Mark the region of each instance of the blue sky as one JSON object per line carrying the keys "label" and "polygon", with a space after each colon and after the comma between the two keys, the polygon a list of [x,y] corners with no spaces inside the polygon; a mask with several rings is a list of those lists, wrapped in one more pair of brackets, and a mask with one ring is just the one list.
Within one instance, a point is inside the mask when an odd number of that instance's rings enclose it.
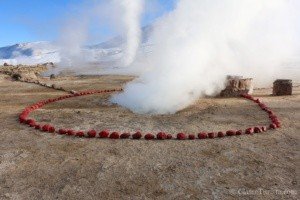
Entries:
{"label": "blue sky", "polygon": [[[59,37],[60,29],[64,20],[67,20],[68,17],[74,15],[79,12],[82,7],[90,5],[96,2],[104,2],[110,0],[0,0],[0,11],[1,15],[0,20],[0,47],[17,43],[23,42],[42,41],[40,40],[53,41]],[[143,19],[142,24],[145,25],[149,24],[156,19],[156,18],[173,9],[176,0],[145,0],[148,2],[155,2],[155,6],[149,6],[152,8],[146,8],[147,11]],[[91,34],[100,36],[93,38],[91,42],[100,42],[108,38],[113,36],[114,33],[106,27],[100,27],[90,25]],[[146,5],[149,7],[148,3]],[[155,9],[151,7],[155,7]]]}

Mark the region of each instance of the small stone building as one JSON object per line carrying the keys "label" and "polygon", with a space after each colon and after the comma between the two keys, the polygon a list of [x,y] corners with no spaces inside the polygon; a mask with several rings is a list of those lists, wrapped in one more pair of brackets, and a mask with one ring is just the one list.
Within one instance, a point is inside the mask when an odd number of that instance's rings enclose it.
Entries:
{"label": "small stone building", "polygon": [[220,96],[223,97],[234,97],[239,96],[242,94],[252,94],[253,90],[253,79],[251,78],[244,78],[241,76],[227,76],[227,81],[225,89],[221,91]]}
{"label": "small stone building", "polygon": [[292,95],[292,80],[286,79],[277,79],[273,84],[273,95],[277,96],[288,95]]}

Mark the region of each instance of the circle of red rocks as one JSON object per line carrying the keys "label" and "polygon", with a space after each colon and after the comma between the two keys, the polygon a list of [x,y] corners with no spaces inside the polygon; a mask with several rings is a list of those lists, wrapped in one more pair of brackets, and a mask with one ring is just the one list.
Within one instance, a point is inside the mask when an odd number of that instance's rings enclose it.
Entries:
{"label": "circle of red rocks", "polygon": [[272,110],[263,103],[262,103],[260,99],[256,99],[252,96],[247,94],[242,94],[241,97],[252,101],[256,103],[261,109],[267,113],[271,122],[268,126],[254,126],[247,128],[244,130],[231,130],[215,132],[205,132],[203,131],[197,134],[178,133],[174,138],[172,134],[161,132],[156,134],[148,133],[144,135],[139,131],[133,134],[129,133],[110,132],[107,130],[103,130],[99,132],[95,130],[82,131],[78,131],[70,129],[56,129],[55,126],[48,124],[40,124],[33,119],[28,117],[30,113],[48,104],[67,99],[82,96],[94,94],[109,93],[111,92],[122,91],[122,89],[114,89],[112,90],[86,91],[80,92],[73,94],[62,96],[55,98],[40,101],[30,106],[26,107],[23,111],[19,116],[19,123],[27,125],[43,132],[56,133],[60,135],[65,135],[79,137],[98,138],[121,139],[133,139],[138,140],[143,138],[146,140],[171,140],[169,139],[185,140],[206,139],[221,138],[227,136],[236,136],[246,134],[250,134],[266,132],[266,131],[276,129],[281,127],[281,124],[278,118]]}

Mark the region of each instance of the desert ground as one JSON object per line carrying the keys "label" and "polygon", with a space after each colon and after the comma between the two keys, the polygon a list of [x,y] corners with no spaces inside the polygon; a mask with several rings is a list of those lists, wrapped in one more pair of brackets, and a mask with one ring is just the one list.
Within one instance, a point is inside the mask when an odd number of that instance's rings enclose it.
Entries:
{"label": "desert ground", "polygon": [[[0,82],[0,199],[124,199],[287,199],[299,199],[299,169],[300,87],[294,87],[294,94],[290,96],[273,97],[271,88],[254,90],[254,96],[259,97],[277,113],[283,124],[282,128],[264,133],[203,140],[185,141],[170,140],[166,141],[122,140],[79,138],[41,132],[20,124],[17,119],[23,108],[43,99],[53,98],[67,93],[32,84],[14,81],[8,76],[1,74]],[[267,115],[252,102],[238,98],[210,98],[200,99],[193,105],[173,115],[164,115],[154,116],[134,114],[129,110],[110,103],[108,94],[102,95],[98,94],[70,99],[48,105],[30,115],[38,121],[78,130],[107,129],[122,132],[134,132],[140,129],[143,133],[163,131],[174,134],[179,132],[196,133],[202,130],[215,131],[246,128],[250,126],[269,124]],[[53,80],[45,79],[44,81],[62,86],[71,90],[107,89],[120,88],[134,77],[111,75],[103,76],[87,76],[59,77]]]}

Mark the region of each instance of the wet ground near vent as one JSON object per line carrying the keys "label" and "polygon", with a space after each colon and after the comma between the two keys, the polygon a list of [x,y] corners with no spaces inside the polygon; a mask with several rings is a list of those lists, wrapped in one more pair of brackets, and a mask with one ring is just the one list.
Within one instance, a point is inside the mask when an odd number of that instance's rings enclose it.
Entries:
{"label": "wet ground near vent", "polygon": [[[11,81],[2,75],[0,75],[0,190],[0,199],[239,199],[297,199],[299,192],[299,169],[300,87],[294,87],[294,96],[275,97],[269,96],[271,89],[256,90],[254,95],[259,97],[276,112],[283,123],[282,129],[261,134],[210,140],[182,141],[150,141],[84,139],[41,133],[18,123],[17,116],[24,107],[42,99],[56,97],[65,93],[30,84]],[[174,115],[150,116],[138,115],[116,105],[111,105],[108,100],[109,95],[90,95],[90,96],[74,98],[48,105],[32,114],[36,120],[55,124],[59,127],[73,128],[77,130],[98,129],[107,129],[121,131],[135,131],[140,129],[144,132],[155,132],[163,130],[174,134],[181,131],[196,133],[202,130],[215,131],[242,128],[254,125],[268,124],[267,115],[251,102],[235,98],[203,99]],[[59,78],[50,82],[75,90],[98,89],[110,89],[119,87],[133,78],[124,76],[84,76],[78,77]]]}

